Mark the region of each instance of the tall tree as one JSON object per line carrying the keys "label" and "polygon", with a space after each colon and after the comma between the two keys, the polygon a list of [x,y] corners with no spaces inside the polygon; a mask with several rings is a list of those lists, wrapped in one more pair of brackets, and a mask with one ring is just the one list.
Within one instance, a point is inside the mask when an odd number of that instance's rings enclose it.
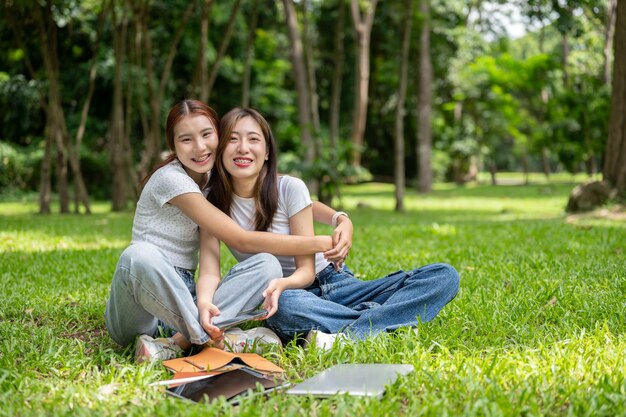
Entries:
{"label": "tall tree", "polygon": [[126,125],[130,123],[124,111],[124,88],[132,88],[130,84],[124,85],[124,70],[127,58],[127,51],[129,15],[132,6],[128,0],[124,0],[121,4],[122,15],[118,17],[118,8],[115,0],[110,2],[111,12],[113,49],[115,60],[113,75],[113,92],[112,97],[111,120],[108,133],[109,137],[108,147],[112,184],[111,202],[113,211],[122,211],[126,209],[131,196],[132,178],[128,174],[130,169],[131,155],[131,149],[129,138],[126,134]]}
{"label": "tall tree", "polygon": [[419,164],[418,169],[418,191],[423,193],[431,191],[433,179],[431,157],[432,159],[432,128],[431,124],[432,106],[432,94],[433,70],[430,52],[430,7],[429,0],[421,0],[420,7],[420,12],[422,19],[422,24],[420,38],[419,69],[419,86],[417,112],[418,129],[417,136],[417,159]]}
{"label": "tall tree", "polygon": [[49,1],[40,7],[35,6],[33,10],[40,40],[40,49],[43,60],[47,82],[47,96],[46,115],[47,119],[46,126],[46,135],[49,140],[56,145],[57,155],[56,163],[57,191],[59,195],[60,213],[69,213],[69,206],[67,184],[67,150],[66,146],[68,134],[66,130],[64,113],[62,104],[61,89],[59,75],[59,67],[57,51],[57,27],[52,14],[52,5]]}
{"label": "tall tree", "polygon": [[611,84],[611,72],[610,70],[612,46],[614,34],[616,14],[617,0],[610,0],[607,16],[605,28],[605,45],[603,53],[604,57],[604,62],[603,79],[606,84],[609,85]]}
{"label": "tall tree", "polygon": [[299,32],[296,11],[292,0],[283,0],[291,48],[291,55],[294,75],[297,91],[298,116],[301,140],[305,150],[305,157],[307,161],[314,161],[316,154],[312,133],[312,117],[306,69],[301,37]]}
{"label": "tall tree", "polygon": [[85,182],[83,178],[80,159],[82,145],[88,121],[88,117],[95,89],[95,83],[97,75],[98,52],[100,47],[100,39],[102,30],[107,12],[106,7],[106,0],[103,0],[97,26],[95,42],[92,46],[93,57],[90,66],[89,72],[87,93],[84,100],[80,116],[80,121],[75,136],[75,142],[74,151],[70,155],[70,160],[73,167],[73,171],[79,173],[79,177],[74,179],[75,197],[75,212],[79,214],[81,202],[83,205],[87,214],[91,213],[89,198]]}
{"label": "tall tree", "polygon": [[[171,42],[167,48],[167,53],[162,67],[159,72],[154,66],[156,57],[148,25],[149,13],[149,4],[141,2],[138,4],[143,5],[139,10],[140,14],[138,17],[141,23],[139,27],[142,41],[143,61],[148,95],[149,117],[144,127],[144,144],[138,169],[139,177],[143,178],[155,164],[159,160],[161,148],[161,128],[162,106],[173,64],[183,32],[195,8],[197,0],[191,0],[177,23]],[[156,74],[160,72],[160,76]]]}
{"label": "tall tree", "polygon": [[336,151],[338,144],[340,120],[340,110],[342,85],[344,65],[344,32],[345,10],[345,0],[338,0],[338,13],[334,36],[334,51],[333,55],[334,59],[333,75],[331,89],[330,118],[330,140],[332,147],[336,150],[333,154],[336,158]]}
{"label": "tall tree", "polygon": [[[551,23],[550,18],[551,13],[550,6],[545,0],[534,0],[522,2],[521,6],[522,12],[528,19],[530,24],[539,25],[538,47],[540,54],[544,53],[546,26]],[[540,93],[542,105],[541,109],[536,114],[540,124],[546,124],[546,115],[550,98],[547,85],[543,85]],[[549,156],[550,152],[546,144],[544,143],[540,145],[541,151],[542,167],[547,180],[549,180],[551,171]]]}
{"label": "tall tree", "polygon": [[254,47],[259,14],[258,7],[258,0],[252,0],[252,9],[250,18],[250,22],[248,25],[248,34],[246,42],[246,52],[244,60],[244,71],[242,85],[242,101],[241,103],[242,107],[250,107],[250,91],[252,63],[254,56]]}
{"label": "tall tree", "polygon": [[[51,202],[52,186],[51,182],[52,162],[52,155],[55,138],[50,127],[50,118],[46,117],[46,121],[44,131],[44,151],[42,157],[40,172],[39,199],[39,214],[49,214],[51,211]],[[29,48],[26,47],[24,39],[22,36],[22,27],[18,26],[17,22],[21,21],[25,24],[32,25],[32,17],[34,13],[29,8],[19,7],[15,4],[0,3],[1,6],[14,35],[17,46],[23,51],[25,51],[24,57],[25,65],[32,79],[37,81],[38,77],[35,67],[28,54]],[[46,114],[47,112],[47,101],[41,92],[38,94],[39,104]]]}
{"label": "tall tree", "polygon": [[604,178],[610,186],[615,187],[622,197],[626,196],[626,0],[617,0],[614,40],[614,52],[612,93],[608,140],[606,149],[603,173]]}
{"label": "tall tree", "polygon": [[[91,46],[94,54],[90,67],[88,89],[82,109],[80,124],[75,136],[75,143],[71,141],[63,106],[63,98],[61,92],[60,67],[58,53],[58,29],[53,14],[53,2],[47,1],[42,6],[34,5],[32,10],[40,40],[40,47],[47,83],[47,101],[45,107],[47,120],[46,125],[46,139],[45,152],[42,170],[42,195],[40,209],[40,213],[48,213],[50,209],[49,204],[50,182],[49,178],[50,170],[49,160],[53,142],[57,149],[57,179],[61,213],[69,213],[68,176],[68,162],[73,176],[76,201],[83,204],[86,213],[90,213],[90,203],[80,164],[80,149],[81,145],[93,92],[96,73],[96,46]],[[79,207],[75,206],[75,211],[79,212]]]}
{"label": "tall tree", "polygon": [[555,22],[555,26],[561,35],[562,39],[561,47],[562,51],[562,59],[563,83],[567,89],[570,81],[569,68],[569,64],[571,45],[570,46],[571,40],[570,38],[574,27],[575,20],[574,15],[574,8],[580,5],[580,1],[574,1],[562,2],[558,0],[552,0],[552,10],[557,14]]}
{"label": "tall tree", "polygon": [[[351,0],[351,14],[356,34],[357,44],[356,65],[357,80],[355,88],[355,98],[352,128],[352,144],[354,145],[352,163],[356,166],[361,166],[361,159],[367,115],[369,87],[370,67],[370,38],[377,4],[378,0],[368,0],[361,2],[358,0]],[[365,9],[363,14],[359,3],[365,3]]]}
{"label": "tall tree", "polygon": [[321,126],[319,111],[319,99],[317,91],[317,81],[315,67],[314,47],[315,43],[308,15],[310,6],[308,0],[301,0],[302,29],[302,36],[303,44],[308,46],[304,50],[305,65],[307,70],[307,76],[309,96],[311,112],[311,118],[313,126],[313,138],[316,148],[319,149],[319,138]]}
{"label": "tall tree", "polygon": [[200,39],[199,43],[196,70],[194,78],[193,87],[194,94],[201,99],[199,100],[206,102],[209,96],[208,85],[208,79],[209,75],[208,70],[208,61],[206,56],[208,47],[209,37],[209,25],[211,13],[212,0],[202,0],[202,4],[200,24]]}
{"label": "tall tree", "polygon": [[413,14],[413,0],[404,0],[404,20],[403,24],[399,72],[399,78],[398,97],[396,109],[395,126],[395,135],[394,158],[395,162],[394,166],[395,194],[396,203],[395,210],[399,212],[404,211],[405,170],[405,164],[404,160],[405,152],[404,122],[406,94],[407,90],[409,55]]}

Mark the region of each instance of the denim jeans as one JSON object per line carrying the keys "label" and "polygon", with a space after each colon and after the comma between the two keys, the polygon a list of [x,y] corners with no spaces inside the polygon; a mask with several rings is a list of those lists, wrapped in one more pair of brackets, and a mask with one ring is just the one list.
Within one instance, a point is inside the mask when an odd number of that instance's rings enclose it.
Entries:
{"label": "denim jeans", "polygon": [[287,290],[280,296],[277,313],[267,320],[267,324],[284,339],[291,339],[295,336],[316,329],[326,333],[334,333],[343,332],[356,339],[362,339],[379,332],[395,330],[403,326],[416,326],[418,321],[425,322],[432,320],[446,304],[456,296],[460,284],[459,276],[455,269],[447,264],[438,263],[405,272],[399,271],[382,278],[366,281],[355,278],[352,272],[345,266],[338,272],[330,265],[317,274],[315,282],[309,288],[297,290]]}
{"label": "denim jeans", "polygon": [[[210,340],[200,323],[195,298],[195,284],[193,280],[193,272],[174,267],[163,252],[157,247],[148,243],[135,243],[128,247],[120,256],[112,282],[110,296],[106,306],[105,315],[106,326],[112,339],[122,346],[128,345],[140,334],[153,335],[158,332],[159,323],[178,331],[193,344],[203,344]],[[267,286],[270,280],[282,276],[282,269],[277,259],[272,255],[262,253],[254,256],[234,266],[221,281],[212,301],[220,310],[220,316],[215,318],[214,324],[235,317],[239,312],[255,308],[263,302],[262,292]]]}

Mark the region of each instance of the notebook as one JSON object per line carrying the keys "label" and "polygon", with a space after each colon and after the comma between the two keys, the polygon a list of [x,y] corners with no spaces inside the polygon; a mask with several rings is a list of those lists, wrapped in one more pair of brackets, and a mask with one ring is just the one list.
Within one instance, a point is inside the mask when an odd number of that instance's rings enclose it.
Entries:
{"label": "notebook", "polygon": [[406,375],[414,371],[414,366],[407,364],[338,364],[325,370],[287,390],[286,393],[292,395],[309,395],[319,397],[327,397],[337,394],[347,394],[358,396],[382,397],[386,386],[394,382],[400,376]]}

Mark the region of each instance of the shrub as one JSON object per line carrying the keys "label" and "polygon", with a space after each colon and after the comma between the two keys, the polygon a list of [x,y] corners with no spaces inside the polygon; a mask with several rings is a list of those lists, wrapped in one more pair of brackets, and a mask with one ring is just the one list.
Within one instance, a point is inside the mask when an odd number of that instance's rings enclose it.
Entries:
{"label": "shrub", "polygon": [[22,191],[31,190],[33,183],[36,183],[36,164],[41,161],[37,156],[38,150],[36,149],[17,146],[7,142],[0,141],[0,187],[3,193],[11,191],[21,190]]}

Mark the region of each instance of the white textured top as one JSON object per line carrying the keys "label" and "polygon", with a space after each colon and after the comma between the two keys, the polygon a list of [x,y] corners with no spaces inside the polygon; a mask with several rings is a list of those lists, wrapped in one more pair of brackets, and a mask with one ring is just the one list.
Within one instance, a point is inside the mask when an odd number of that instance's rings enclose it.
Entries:
{"label": "white textured top", "polygon": [[197,268],[198,260],[199,236],[198,225],[168,201],[182,194],[193,193],[200,193],[206,196],[207,191],[201,191],[199,187],[185,171],[182,165],[177,159],[155,171],[142,190],[137,206],[133,223],[131,244],[137,242],[147,242],[159,247],[166,253],[174,266],[192,270]]}
{"label": "white textured top", "polygon": [[[293,216],[306,207],[312,204],[310,194],[304,182],[300,179],[288,176],[280,176],[278,179],[278,206],[271,225],[268,231],[273,233],[289,235],[290,233],[289,218]],[[254,230],[254,217],[256,210],[255,203],[253,198],[243,198],[233,194],[230,216],[243,228],[247,230]],[[294,256],[276,256],[280,262],[283,270],[283,276],[287,276],[292,275],[296,268]],[[324,258],[322,253],[317,253],[315,260],[317,273],[324,269],[330,263]],[[253,255],[251,254],[241,253],[230,247],[229,248],[234,257],[240,262]]]}

